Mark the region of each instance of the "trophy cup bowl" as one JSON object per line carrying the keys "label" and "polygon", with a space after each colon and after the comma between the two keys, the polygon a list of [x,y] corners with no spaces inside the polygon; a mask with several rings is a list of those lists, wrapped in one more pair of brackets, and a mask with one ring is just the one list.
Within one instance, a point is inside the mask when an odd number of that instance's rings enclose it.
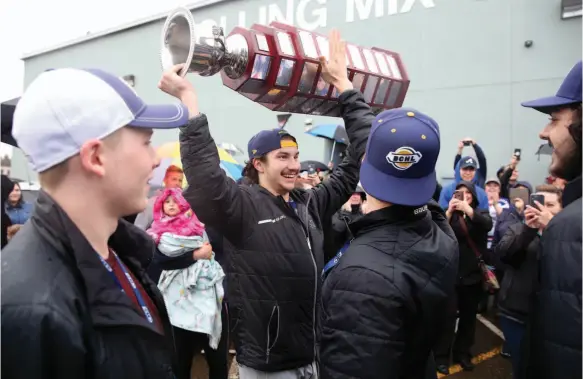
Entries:
{"label": "trophy cup bowl", "polygon": [[238,79],[244,74],[247,68],[249,59],[248,54],[248,43],[242,35],[234,35],[226,41],[222,29],[216,26],[206,27],[195,24],[192,14],[187,8],[179,8],[170,13],[166,20],[162,30],[161,53],[161,63],[164,71],[177,64],[184,64],[179,74],[183,77],[188,73],[195,73],[202,76],[209,76],[217,74],[222,70],[232,79]]}

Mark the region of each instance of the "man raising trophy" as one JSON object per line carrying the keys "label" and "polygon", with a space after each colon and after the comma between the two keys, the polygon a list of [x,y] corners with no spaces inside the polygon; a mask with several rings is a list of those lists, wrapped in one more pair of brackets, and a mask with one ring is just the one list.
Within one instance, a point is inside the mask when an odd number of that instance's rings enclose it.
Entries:
{"label": "man raising trophy", "polygon": [[[335,169],[327,181],[309,190],[295,189],[295,182],[300,170],[298,141],[285,130],[277,129],[258,132],[248,143],[249,160],[243,172],[252,185],[239,186],[222,172],[215,142],[211,136],[207,117],[199,111],[196,91],[191,83],[181,75],[185,64],[178,64],[165,71],[159,84],[161,90],[179,99],[189,109],[190,121],[180,130],[180,145],[183,168],[189,185],[184,192],[185,197],[202,222],[220,231],[234,247],[228,258],[227,276],[228,306],[241,379],[258,378],[319,378],[317,363],[320,311],[321,275],[326,258],[324,254],[324,234],[332,217],[351,196],[359,182],[359,169],[374,116],[362,93],[354,89],[348,75],[347,48],[338,31],[332,31],[329,37],[328,56],[317,56],[318,72],[329,87],[338,90],[337,103],[350,141],[344,160]],[[190,362],[180,362],[184,368],[177,378],[187,378]]]}

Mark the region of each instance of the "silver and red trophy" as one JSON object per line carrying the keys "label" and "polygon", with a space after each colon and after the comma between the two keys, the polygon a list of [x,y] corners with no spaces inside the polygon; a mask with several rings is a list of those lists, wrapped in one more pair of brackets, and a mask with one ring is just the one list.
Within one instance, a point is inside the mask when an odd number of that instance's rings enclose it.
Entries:
{"label": "silver and red trophy", "polygon": [[[338,103],[338,90],[322,80],[319,56],[329,57],[329,42],[325,36],[278,22],[273,22],[268,26],[255,24],[249,29],[236,26],[226,38],[221,27],[203,28],[194,24],[192,13],[187,8],[179,8],[169,15],[163,27],[161,53],[162,67],[166,69],[176,64],[185,63],[180,75],[184,76],[191,71],[205,77],[221,73],[223,84],[253,101],[275,111],[328,116],[340,116],[340,107]],[[363,93],[365,100],[375,112],[402,106],[410,82],[399,54],[379,48],[365,48],[347,43],[348,76],[355,88]]]}

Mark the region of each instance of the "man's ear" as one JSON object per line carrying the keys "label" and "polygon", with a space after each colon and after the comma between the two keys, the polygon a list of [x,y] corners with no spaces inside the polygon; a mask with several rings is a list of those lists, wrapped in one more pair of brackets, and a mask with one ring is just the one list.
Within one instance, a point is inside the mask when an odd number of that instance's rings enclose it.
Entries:
{"label": "man's ear", "polygon": [[253,161],[253,165],[256,170],[260,173],[264,173],[265,171],[265,167],[264,163],[260,160],[258,159],[254,159]]}
{"label": "man's ear", "polygon": [[101,177],[105,174],[103,141],[97,139],[93,139],[86,142],[81,146],[79,154],[81,165],[85,170],[93,174]]}

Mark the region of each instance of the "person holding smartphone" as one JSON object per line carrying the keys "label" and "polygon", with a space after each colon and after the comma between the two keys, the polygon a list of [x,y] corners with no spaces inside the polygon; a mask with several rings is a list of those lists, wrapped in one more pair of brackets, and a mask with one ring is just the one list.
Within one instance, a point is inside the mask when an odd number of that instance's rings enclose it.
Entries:
{"label": "person holding smartphone", "polygon": [[529,311],[529,300],[535,288],[534,284],[537,273],[537,255],[540,237],[551,219],[562,210],[561,199],[562,191],[551,185],[541,185],[536,188],[536,193],[530,196],[530,201],[524,212],[524,220],[514,219],[512,224],[503,226],[502,238],[496,245],[494,253],[506,267],[499,294],[498,307],[500,318],[500,325],[504,334],[506,347],[511,359],[514,377],[518,377],[521,357],[521,344],[524,337]]}
{"label": "person holding smartphone", "polygon": [[477,161],[477,165],[476,182],[479,186],[483,188],[487,177],[487,161],[484,152],[474,139],[469,137],[466,137],[458,142],[458,148],[457,153],[454,159],[454,170],[457,171],[459,170],[458,163],[464,160],[462,157],[463,149],[466,147],[473,147]]}
{"label": "person holding smartphone", "polygon": [[500,180],[501,194],[502,197],[509,198],[509,192],[512,187],[516,186],[518,182],[519,174],[518,165],[520,161],[520,149],[516,149],[510,160],[509,164],[500,168],[498,171],[498,176]]}
{"label": "person holding smartphone", "polygon": [[[487,209],[479,209],[476,187],[472,182],[462,181],[456,187],[446,212],[446,216],[454,232],[459,244],[459,255],[458,278],[456,286],[456,296],[452,298],[448,308],[448,320],[437,345],[434,349],[435,358],[438,372],[445,375],[449,373],[449,362],[450,350],[453,349],[453,360],[461,365],[464,370],[469,371],[473,370],[471,348],[474,343],[476,316],[479,303],[483,294],[482,275],[479,263],[482,256],[487,250],[487,235],[492,226],[492,220]],[[455,330],[456,314],[459,310],[459,320],[457,334]]]}

